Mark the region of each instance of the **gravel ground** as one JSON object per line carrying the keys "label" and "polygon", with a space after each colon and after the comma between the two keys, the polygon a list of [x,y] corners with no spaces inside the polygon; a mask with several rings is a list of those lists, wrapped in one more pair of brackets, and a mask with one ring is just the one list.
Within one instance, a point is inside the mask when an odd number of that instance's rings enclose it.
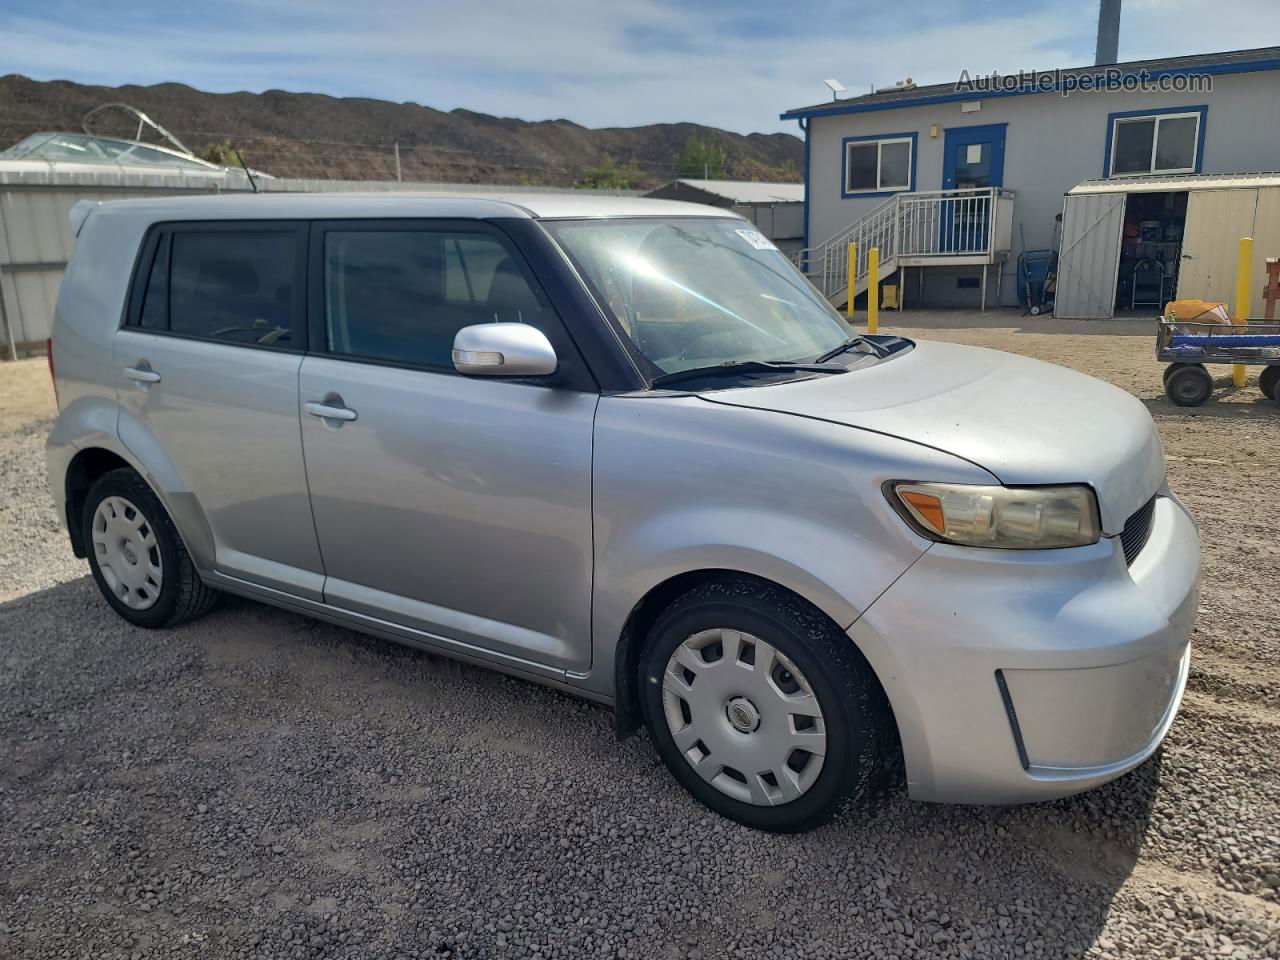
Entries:
{"label": "gravel ground", "polygon": [[1052,322],[995,313],[890,316],[893,331],[1005,348],[1078,368],[1126,387],[1148,403],[1164,438],[1172,481],[1203,523],[1206,580],[1194,670],[1184,708],[1160,755],[1122,780],[1068,801],[1014,808],[961,808],[910,803],[899,788],[815,833],[792,838],[759,834],[717,818],[688,799],[665,773],[645,736],[615,744],[608,711],[533,685],[436,659],[261,605],[227,598],[205,619],[167,634],[135,631],[111,613],[65,543],[47,503],[41,448],[53,402],[42,361],[0,365],[0,839],[0,957],[14,957],[1115,957],[1280,957],[1280,590],[1280,499],[1274,497],[1280,465],[1280,411],[1249,386],[1190,412],[1163,400],[1149,324]]}

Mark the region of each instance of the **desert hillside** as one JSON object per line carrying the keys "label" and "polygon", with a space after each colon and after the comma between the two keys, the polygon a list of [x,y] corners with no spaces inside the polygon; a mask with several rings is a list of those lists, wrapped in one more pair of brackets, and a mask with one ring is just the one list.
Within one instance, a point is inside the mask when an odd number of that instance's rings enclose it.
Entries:
{"label": "desert hillside", "polygon": [[[706,163],[711,174],[735,179],[793,181],[801,179],[802,143],[788,134],[738,134],[686,122],[627,128],[589,129],[564,119],[534,122],[457,110],[446,112],[417,104],[283,92],[213,94],[175,83],[146,86],[100,87],[61,81],[41,82],[17,75],[0,76],[0,149],[42,129],[80,130],[83,114],[102,103],[123,101],[147,113],[199,154],[224,155],[228,146],[239,148],[249,164],[276,175],[360,179],[394,179],[394,146],[398,141],[404,180],[559,185],[650,186],[682,173],[701,176]],[[136,126],[120,111],[110,111],[92,118],[93,132],[133,137]]]}

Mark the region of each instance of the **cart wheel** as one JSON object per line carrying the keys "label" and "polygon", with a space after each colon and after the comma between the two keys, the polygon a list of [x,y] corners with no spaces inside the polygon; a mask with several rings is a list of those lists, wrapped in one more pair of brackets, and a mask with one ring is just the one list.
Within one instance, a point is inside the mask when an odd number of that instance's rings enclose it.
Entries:
{"label": "cart wheel", "polygon": [[1181,361],[1169,363],[1163,372],[1163,382],[1167,385],[1170,376],[1177,370],[1189,367],[1195,367],[1206,371],[1204,364]]}
{"label": "cart wheel", "polygon": [[1030,315],[1034,316],[1038,316],[1041,311],[1041,307],[1037,305],[1029,308]]}
{"label": "cart wheel", "polygon": [[1267,365],[1262,371],[1259,377],[1259,388],[1264,395],[1280,403],[1280,365]]}
{"label": "cart wheel", "polygon": [[1203,404],[1212,396],[1213,386],[1213,379],[1207,370],[1199,364],[1189,364],[1173,371],[1168,376],[1165,383],[1166,394],[1173,403],[1180,406],[1198,406]]}

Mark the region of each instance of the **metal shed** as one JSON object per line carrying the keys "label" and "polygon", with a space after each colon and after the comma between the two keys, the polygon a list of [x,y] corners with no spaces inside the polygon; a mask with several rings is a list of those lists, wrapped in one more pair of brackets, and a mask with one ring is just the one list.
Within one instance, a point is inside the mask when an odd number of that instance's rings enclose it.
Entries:
{"label": "metal shed", "polygon": [[805,185],[801,183],[778,183],[747,181],[707,180],[680,178],[646,193],[647,197],[680,200],[728,208],[750,220],[760,232],[773,241],[784,253],[796,253],[803,246]]}
{"label": "metal shed", "polygon": [[1248,312],[1252,316],[1261,315],[1265,258],[1280,256],[1280,172],[1225,175],[1197,175],[1085,181],[1068,192],[1064,203],[1055,310],[1056,317],[1079,319],[1112,318],[1115,314],[1116,291],[1125,207],[1129,197],[1136,194],[1187,193],[1185,225],[1182,234],[1176,290],[1177,297],[1229,302],[1233,299],[1238,239],[1247,236],[1254,237],[1253,291]]}

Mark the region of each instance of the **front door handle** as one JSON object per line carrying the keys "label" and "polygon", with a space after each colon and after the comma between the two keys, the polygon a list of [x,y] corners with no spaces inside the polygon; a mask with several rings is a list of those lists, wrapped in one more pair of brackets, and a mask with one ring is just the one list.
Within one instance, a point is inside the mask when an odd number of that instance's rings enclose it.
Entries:
{"label": "front door handle", "polygon": [[322,402],[310,401],[305,403],[304,408],[308,414],[328,420],[335,420],[348,422],[357,420],[357,411],[342,406],[332,405]]}
{"label": "front door handle", "polygon": [[152,384],[160,382],[162,378],[160,374],[146,367],[131,367],[125,369],[124,373],[130,379],[142,384]]}

